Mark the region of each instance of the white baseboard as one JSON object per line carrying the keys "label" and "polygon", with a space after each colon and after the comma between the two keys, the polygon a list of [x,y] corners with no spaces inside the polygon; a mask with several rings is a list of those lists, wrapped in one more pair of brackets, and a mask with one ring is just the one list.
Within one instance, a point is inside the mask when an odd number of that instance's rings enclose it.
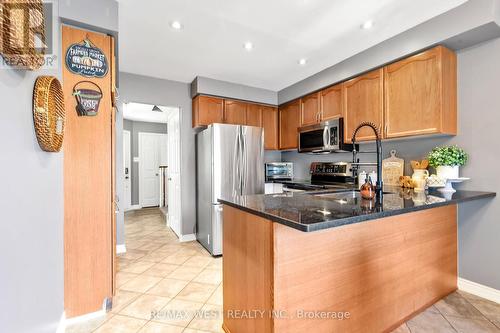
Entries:
{"label": "white baseboard", "polygon": [[61,316],[56,332],[57,333],[65,333],[66,323],[66,316],[65,311],[64,311]]}
{"label": "white baseboard", "polygon": [[179,237],[179,241],[181,242],[185,242],[194,241],[196,240],[196,234],[189,234],[187,235],[182,235]]}
{"label": "white baseboard", "polygon": [[126,245],[124,244],[117,244],[116,247],[116,254],[121,254],[126,253]]}
{"label": "white baseboard", "polygon": [[79,323],[85,322],[90,320],[93,319],[101,317],[106,315],[106,311],[107,310],[103,309],[102,310],[95,312],[76,317],[70,318],[65,319],[65,327]]}
{"label": "white baseboard", "polygon": [[142,206],[140,205],[134,205],[130,206],[127,210],[126,208],[125,212],[130,211],[142,209]]}
{"label": "white baseboard", "polygon": [[493,288],[476,283],[462,278],[458,278],[458,289],[460,290],[474,295],[500,304],[500,291]]}

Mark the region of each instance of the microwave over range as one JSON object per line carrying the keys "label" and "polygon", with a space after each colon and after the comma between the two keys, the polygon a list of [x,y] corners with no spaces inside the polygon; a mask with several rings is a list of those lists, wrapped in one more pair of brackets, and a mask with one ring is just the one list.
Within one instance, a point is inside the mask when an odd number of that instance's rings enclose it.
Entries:
{"label": "microwave over range", "polygon": [[333,119],[322,123],[299,128],[299,153],[325,154],[339,152],[351,152],[353,149],[353,145],[344,143],[344,133],[343,118]]}

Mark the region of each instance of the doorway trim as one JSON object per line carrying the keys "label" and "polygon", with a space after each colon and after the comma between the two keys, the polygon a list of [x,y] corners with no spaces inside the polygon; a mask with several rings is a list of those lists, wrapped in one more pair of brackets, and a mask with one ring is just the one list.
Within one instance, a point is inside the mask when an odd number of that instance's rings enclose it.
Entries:
{"label": "doorway trim", "polygon": [[[130,130],[123,130],[123,172],[124,192],[124,211],[132,210],[132,153],[132,146],[131,135],[132,135]],[[126,167],[128,167],[129,171],[128,175],[130,184],[129,185],[129,192],[125,191],[126,176],[124,172]],[[128,135],[128,166],[126,161],[125,146],[125,140]]]}
{"label": "doorway trim", "polygon": [[143,192],[142,170],[143,159],[142,152],[142,143],[141,145],[142,140],[141,140],[144,135],[147,135],[163,137],[163,136],[167,137],[167,133],[142,132],[141,132],[138,132],[138,138],[137,136],[138,144],[138,156],[139,160],[137,164],[138,164],[138,168],[139,200],[139,205],[141,208],[144,207],[143,200],[143,196],[144,190]]}

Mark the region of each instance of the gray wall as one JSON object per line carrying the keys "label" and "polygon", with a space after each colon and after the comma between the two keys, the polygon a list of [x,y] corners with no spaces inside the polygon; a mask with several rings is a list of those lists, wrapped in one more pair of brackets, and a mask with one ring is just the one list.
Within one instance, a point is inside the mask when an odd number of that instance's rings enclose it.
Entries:
{"label": "gray wall", "polygon": [[[0,97],[3,107],[0,113],[0,137],[2,144],[2,160],[9,161],[0,165],[3,181],[0,191],[0,207],[3,214],[0,226],[0,265],[2,269],[0,276],[0,331],[22,333],[52,333],[56,331],[64,309],[64,269],[63,246],[64,205],[63,200],[63,153],[47,153],[40,149],[34,133],[32,113],[32,94],[35,78],[41,75],[52,75],[61,79],[61,62],[56,68],[49,70],[30,71],[7,69],[0,69]],[[99,26],[101,22],[96,22],[92,16],[81,18],[76,7],[68,7],[63,10],[59,9],[59,17],[55,17],[55,53],[60,60],[60,35],[59,22],[71,16],[77,24]],[[95,12],[100,12],[105,1],[95,0],[91,9]],[[117,19],[118,11],[113,6],[108,13],[109,20]],[[73,0],[72,3],[79,6],[88,5],[88,1]],[[55,5],[65,5],[56,1]],[[106,0],[108,4],[114,1]]]}
{"label": "gray wall", "polygon": [[290,86],[278,92],[278,100],[280,104],[341,81],[411,54],[437,44],[443,44],[453,49],[461,49],[495,37],[500,37],[499,16],[500,0],[470,0],[464,4],[381,43],[320,72]]}
{"label": "gray wall", "polygon": [[36,77],[40,75],[51,75],[61,77],[60,69],[32,72],[0,69],[0,99],[3,105],[0,115],[0,137],[2,144],[2,160],[7,163],[1,163],[2,185],[0,189],[0,203],[2,214],[0,226],[0,264],[2,272],[0,276],[0,332],[55,332],[59,320],[63,312],[63,290],[64,286],[63,263],[63,153],[45,153],[39,147],[34,132],[32,112],[32,91]]}
{"label": "gray wall", "polygon": [[[121,110],[121,103],[128,102],[139,102],[167,106],[180,107],[181,111],[180,123],[181,141],[181,179],[182,219],[182,235],[195,234],[196,218],[194,207],[195,199],[195,134],[192,128],[190,84],[173,81],[159,79],[122,72],[120,75],[120,102],[119,106]],[[117,235],[123,231],[123,221],[117,221]],[[122,160],[117,160],[117,170],[123,170]],[[122,148],[120,138],[120,144],[117,139],[117,151]],[[118,193],[119,197],[123,195],[123,189]],[[122,135],[121,130],[117,132],[117,137]],[[117,238],[117,244],[123,244],[123,240],[119,243]],[[117,117],[122,117],[121,111]],[[123,175],[121,171],[116,175]],[[119,181],[123,182],[123,178]]]}
{"label": "gray wall", "polygon": [[199,76],[195,78],[191,85],[191,96],[193,97],[199,94],[211,95],[242,100],[274,105],[278,105],[278,93],[274,91],[239,84],[217,80]]}
{"label": "gray wall", "polygon": [[138,136],[139,132],[156,133],[160,133],[167,134],[167,124],[144,122],[132,121],[124,119],[123,128],[125,130],[129,130],[131,133],[131,181],[132,201],[132,205],[139,205],[139,164],[133,161],[134,157],[139,157],[139,147]]}
{"label": "gray wall", "polygon": [[[455,137],[425,138],[384,142],[383,146],[386,157],[391,149],[396,149],[399,155],[406,160],[406,174],[411,174],[409,163],[411,159],[424,158],[433,147],[445,144],[458,144],[470,153],[470,162],[461,170],[462,176],[471,177],[471,180],[463,183],[458,188],[470,190],[495,191],[500,187],[500,178],[496,176],[496,166],[500,164],[500,157],[497,153],[498,132],[497,127],[500,117],[500,95],[498,90],[500,86],[500,38],[458,52],[458,98],[459,134]],[[461,204],[459,208],[459,276],[463,278],[500,290],[500,262],[497,257],[500,252],[500,224],[498,220],[500,213],[500,197],[489,200],[485,200]],[[297,178],[309,179],[308,168],[312,161],[328,161],[351,160],[352,154],[335,154],[324,156],[316,156],[283,151],[281,160],[294,162]],[[371,150],[375,147],[371,144],[364,144],[361,149]]]}

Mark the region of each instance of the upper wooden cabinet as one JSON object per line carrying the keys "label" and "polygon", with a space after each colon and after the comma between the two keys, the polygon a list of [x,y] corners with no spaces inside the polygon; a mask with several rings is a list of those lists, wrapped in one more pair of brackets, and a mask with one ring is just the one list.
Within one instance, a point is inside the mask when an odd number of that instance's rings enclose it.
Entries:
{"label": "upper wooden cabinet", "polygon": [[295,100],[279,108],[279,149],[296,149],[298,146],[298,132],[297,130],[300,126],[300,116],[301,104],[300,100]]}
{"label": "upper wooden cabinet", "polygon": [[258,104],[249,104],[247,105],[246,114],[246,125],[251,126],[262,127],[262,120],[263,106]]}
{"label": "upper wooden cabinet", "polygon": [[247,110],[247,103],[238,101],[229,100],[225,100],[224,105],[224,123],[229,124],[246,124]]}
{"label": "upper wooden cabinet", "polygon": [[266,150],[279,150],[279,128],[278,126],[279,122],[278,109],[275,107],[262,106],[262,122],[264,130],[264,134],[265,142],[264,146]]}
{"label": "upper wooden cabinet", "polygon": [[200,96],[195,97],[192,102],[192,126],[195,127],[203,126],[207,126],[213,123],[223,123],[224,100],[222,98],[218,98],[205,96]]}
{"label": "upper wooden cabinet", "polygon": [[440,133],[456,135],[457,131],[456,103],[457,89],[456,54],[442,45],[429,50],[384,67],[385,93],[385,119],[386,123],[385,136],[387,138]]}
{"label": "upper wooden cabinet", "polygon": [[320,100],[321,120],[324,121],[333,119],[341,117],[343,113],[342,104],[342,84],[338,84],[328,88],[320,92]]}
{"label": "upper wooden cabinet", "polygon": [[[383,69],[381,68],[355,78],[343,83],[343,95],[344,101],[343,105],[344,109],[344,115],[345,141],[350,142],[355,129],[361,122],[373,122],[380,130],[382,135],[384,120],[384,92]],[[367,141],[375,139],[375,135],[370,128],[363,128],[357,133],[356,141]]]}
{"label": "upper wooden cabinet", "polygon": [[301,126],[311,125],[321,122],[320,105],[320,93],[314,93],[300,99],[300,122]]}

